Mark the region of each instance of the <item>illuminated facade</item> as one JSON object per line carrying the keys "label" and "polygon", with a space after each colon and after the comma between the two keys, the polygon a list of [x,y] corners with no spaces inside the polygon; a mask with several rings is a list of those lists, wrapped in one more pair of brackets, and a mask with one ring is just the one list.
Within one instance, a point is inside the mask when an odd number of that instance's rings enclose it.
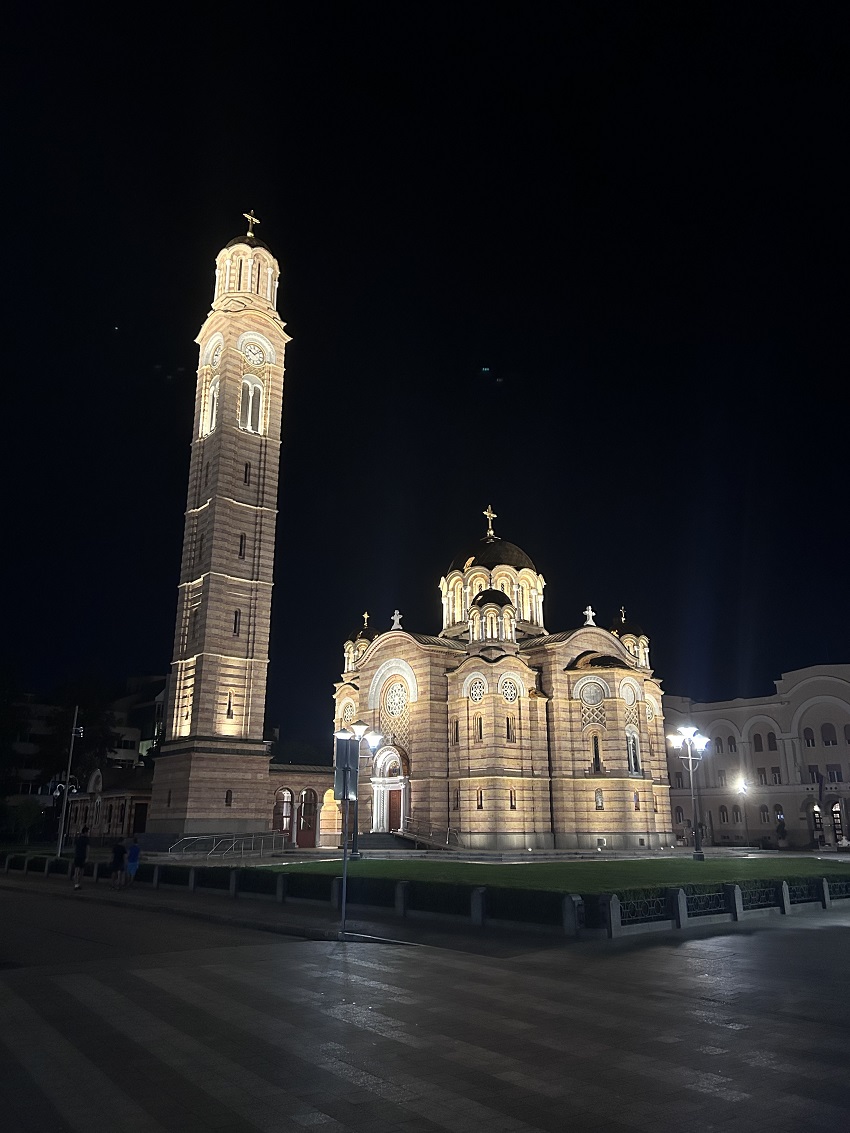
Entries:
{"label": "illuminated facade", "polygon": [[[815,666],[783,674],[771,695],[704,704],[681,697],[664,697],[669,726],[694,725],[711,741],[694,779],[706,844],[720,845],[751,844],[768,848],[834,846],[847,839],[850,816],[850,665]],[[674,830],[679,840],[691,840],[692,807],[689,777],[675,751],[668,752]]]}
{"label": "illuminated facade", "polygon": [[524,550],[495,536],[488,507],[488,535],[454,561],[440,583],[444,623],[438,637],[406,631],[396,615],[388,632],[375,634],[366,626],[344,644],[344,672],[335,689],[336,727],[361,719],[381,732],[385,740],[373,755],[361,752],[361,831],[385,832],[402,829],[449,844],[475,848],[640,849],[673,843],[660,688],[649,665],[649,639],[620,613],[611,631],[596,625],[590,606],[584,612],[585,624],[568,632],[548,634],[543,621],[544,579]]}
{"label": "illuminated facade", "polygon": [[253,235],[254,217],[249,217],[249,233],[232,241],[217,255],[212,308],[196,340],[200,349],[190,461],[188,493],[171,677],[165,714],[165,739],[162,756],[157,760],[148,830],[153,833],[199,833],[213,830],[244,831],[269,829],[268,758],[263,739],[279,466],[285,346],[289,340],[276,307],[280,266],[267,247]]}

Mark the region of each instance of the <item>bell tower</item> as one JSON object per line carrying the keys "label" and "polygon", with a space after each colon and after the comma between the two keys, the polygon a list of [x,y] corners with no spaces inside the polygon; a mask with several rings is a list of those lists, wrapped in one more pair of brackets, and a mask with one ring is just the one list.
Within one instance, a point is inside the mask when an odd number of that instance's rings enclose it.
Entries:
{"label": "bell tower", "polygon": [[212,308],[198,335],[199,353],[187,503],[172,664],[165,715],[165,741],[156,764],[148,832],[171,835],[265,830],[270,822],[268,762],[263,737],[278,489],[285,346],[289,340],[276,307],[280,266],[266,245],[253,234],[258,219],[247,213],[248,233],[231,241],[217,256]]}

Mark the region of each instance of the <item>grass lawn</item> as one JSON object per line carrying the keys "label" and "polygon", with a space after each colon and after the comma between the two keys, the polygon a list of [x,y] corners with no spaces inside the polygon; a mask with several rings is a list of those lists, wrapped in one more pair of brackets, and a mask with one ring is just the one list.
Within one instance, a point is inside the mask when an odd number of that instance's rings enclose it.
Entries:
{"label": "grass lawn", "polygon": [[[642,861],[531,862],[527,864],[495,864],[412,860],[405,861],[365,860],[350,862],[349,877],[372,877],[572,892],[587,893],[620,892],[624,889],[701,882],[730,882],[751,879],[780,879],[794,877],[840,875],[850,879],[850,861],[771,857],[762,859],[710,859],[701,863],[686,858]],[[341,859],[277,866],[273,868],[287,872],[341,874]]]}

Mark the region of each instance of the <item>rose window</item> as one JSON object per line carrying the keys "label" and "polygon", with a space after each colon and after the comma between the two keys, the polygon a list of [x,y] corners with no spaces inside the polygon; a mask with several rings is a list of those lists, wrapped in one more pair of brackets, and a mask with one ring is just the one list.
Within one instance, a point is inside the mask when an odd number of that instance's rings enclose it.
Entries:
{"label": "rose window", "polygon": [[513,703],[517,698],[519,694],[518,686],[514,680],[510,679],[506,679],[502,685],[502,694],[505,700],[509,703]]}
{"label": "rose window", "polygon": [[621,695],[626,705],[629,706],[634,705],[636,700],[636,694],[632,685],[625,685],[622,689]]}
{"label": "rose window", "polygon": [[476,678],[470,683],[469,690],[469,699],[476,703],[482,701],[486,690],[485,682],[480,678]]}
{"label": "rose window", "polygon": [[345,704],[342,715],[343,722],[347,724],[353,721],[355,713],[354,705],[350,702]]}
{"label": "rose window", "polygon": [[593,706],[601,703],[604,698],[604,690],[600,684],[592,682],[584,685],[580,692],[580,698],[585,705]]}
{"label": "rose window", "polygon": [[391,717],[398,717],[402,715],[407,705],[407,689],[403,682],[395,682],[388,688],[385,699],[385,704],[387,712]]}

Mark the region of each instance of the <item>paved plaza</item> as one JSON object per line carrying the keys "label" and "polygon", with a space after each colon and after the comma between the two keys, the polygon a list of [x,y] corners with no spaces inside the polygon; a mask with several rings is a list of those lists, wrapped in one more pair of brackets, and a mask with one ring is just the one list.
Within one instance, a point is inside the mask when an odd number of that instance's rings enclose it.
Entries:
{"label": "paved plaza", "polygon": [[847,952],[850,944],[850,910],[767,924],[762,928],[683,937],[675,934],[629,942],[571,942],[515,937],[498,945],[472,933],[441,946],[305,940],[143,909],[67,899],[57,892],[0,889],[0,1034],[3,1062],[0,1086],[3,1133],[180,1133],[320,1130],[416,1133],[579,1130],[583,1133],[746,1131],[845,1130],[850,1108]]}

